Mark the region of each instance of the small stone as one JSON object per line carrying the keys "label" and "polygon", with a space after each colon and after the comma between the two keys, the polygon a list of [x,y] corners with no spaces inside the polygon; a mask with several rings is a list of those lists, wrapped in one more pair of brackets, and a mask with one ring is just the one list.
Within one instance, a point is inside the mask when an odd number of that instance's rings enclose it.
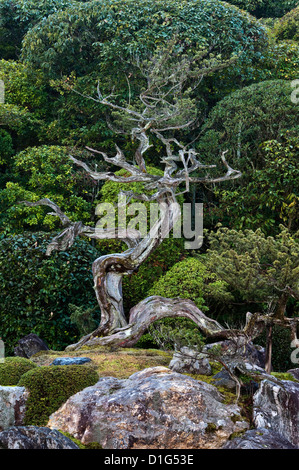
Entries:
{"label": "small stone", "polygon": [[232,379],[230,375],[227,371],[223,369],[215,375],[212,378],[216,380],[215,384],[217,387],[221,387],[225,388],[229,390],[235,390],[236,388],[236,382]]}
{"label": "small stone", "polygon": [[171,361],[168,367],[175,372],[182,373],[188,373],[208,376],[212,374],[212,370],[209,361],[205,355],[199,353],[195,350],[190,349],[186,347],[182,347],[180,351],[175,352]]}
{"label": "small stone", "polygon": [[91,362],[91,359],[87,357],[59,357],[61,358],[57,358],[49,365],[55,365],[53,366],[60,365],[79,365]]}

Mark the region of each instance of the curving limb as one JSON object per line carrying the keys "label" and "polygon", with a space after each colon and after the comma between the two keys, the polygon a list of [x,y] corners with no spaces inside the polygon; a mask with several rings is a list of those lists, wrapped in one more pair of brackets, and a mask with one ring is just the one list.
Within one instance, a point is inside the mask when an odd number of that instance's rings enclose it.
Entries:
{"label": "curving limb", "polygon": [[76,344],[68,346],[66,350],[75,350],[80,349],[83,345],[96,346],[131,347],[136,343],[152,323],[163,318],[170,317],[185,317],[195,322],[203,333],[209,337],[218,337],[219,333],[224,331],[223,327],[214,320],[210,319],[200,311],[192,301],[183,299],[171,299],[158,296],[153,296],[145,299],[130,310],[129,320],[129,324],[122,328],[116,330],[108,336],[100,337],[98,331],[84,337]]}

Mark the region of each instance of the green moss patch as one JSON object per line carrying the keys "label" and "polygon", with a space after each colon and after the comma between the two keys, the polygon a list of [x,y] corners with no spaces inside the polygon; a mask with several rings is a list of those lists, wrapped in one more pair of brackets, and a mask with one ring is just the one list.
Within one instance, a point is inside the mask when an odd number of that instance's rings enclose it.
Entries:
{"label": "green moss patch", "polygon": [[93,366],[87,365],[70,365],[66,366],[50,366],[52,367],[43,366],[30,370],[23,375],[17,385],[26,387],[29,391],[29,396],[27,402],[25,421],[25,425],[38,425],[42,426],[47,424],[50,415],[54,412],[59,409],[62,404],[66,402],[69,397],[77,393],[87,387],[93,385],[98,381],[99,377]]}
{"label": "green moss patch", "polygon": [[98,347],[88,348],[83,347],[80,351],[46,351],[45,354],[40,354],[32,359],[38,366],[47,366],[51,364],[56,357],[66,356],[73,357],[78,357],[82,356],[90,358],[100,377],[109,376],[121,379],[125,379],[129,377],[133,374],[146,368],[158,366],[168,367],[174,353],[151,349],[118,348],[113,350],[110,348]]}
{"label": "green moss patch", "polygon": [[17,385],[22,376],[30,370],[36,368],[36,364],[32,362],[28,359],[20,357],[7,357],[3,363],[0,363],[0,386],[13,386]]}
{"label": "green moss patch", "polygon": [[281,380],[286,380],[296,382],[298,382],[292,374],[288,373],[276,372],[272,372],[271,375],[272,375],[278,379]]}
{"label": "green moss patch", "polygon": [[59,431],[60,433],[71,440],[81,449],[102,449],[102,447],[99,443],[95,442],[93,442],[86,444],[81,444],[83,443],[79,440],[73,437],[70,433],[60,430]]}

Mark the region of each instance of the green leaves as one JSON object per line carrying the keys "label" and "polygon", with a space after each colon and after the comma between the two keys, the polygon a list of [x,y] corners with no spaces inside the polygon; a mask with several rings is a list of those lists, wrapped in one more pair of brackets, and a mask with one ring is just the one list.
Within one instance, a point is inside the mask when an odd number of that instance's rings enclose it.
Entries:
{"label": "green leaves", "polygon": [[298,5],[298,0],[230,0],[229,3],[233,4],[239,7],[248,11],[258,17],[280,17],[293,8]]}
{"label": "green leaves", "polygon": [[213,46],[213,53],[221,53],[222,59],[228,59],[233,53],[237,53],[250,49],[257,51],[266,39],[265,32],[255,20],[245,15],[240,11],[217,0],[198,0],[179,2],[175,0],[170,0],[166,3],[160,0],[153,2],[146,0],[142,2],[111,0],[101,0],[79,5],[53,15],[28,32],[23,44],[23,59],[35,66],[45,68],[54,76],[69,74],[74,70],[80,76],[95,70],[109,73],[109,80],[113,83],[112,70],[118,75],[132,54],[145,59],[155,48],[168,42],[175,34],[179,34],[181,41],[181,49],[193,53],[199,48]]}
{"label": "green leaves", "polygon": [[210,299],[219,300],[228,300],[229,296],[226,290],[226,283],[221,281],[211,270],[208,270],[203,261],[196,258],[189,257],[174,265],[165,275],[158,279],[149,292],[149,295],[159,295],[163,297],[189,299],[194,301],[198,308],[204,311],[208,310],[207,304]]}
{"label": "green leaves", "polygon": [[264,164],[261,144],[267,140],[279,139],[283,129],[296,131],[298,109],[296,104],[292,103],[290,96],[293,90],[290,82],[286,80],[270,80],[246,87],[227,96],[213,108],[203,128],[203,136],[199,142],[198,147],[210,161],[221,149],[229,151],[228,157],[231,165],[244,172],[245,179],[246,174],[252,167],[263,168]]}
{"label": "green leaves", "polygon": [[217,194],[221,203],[222,210],[229,218],[230,224],[239,229],[249,228],[252,229],[261,228],[265,234],[270,234],[277,233],[280,223],[284,224],[294,233],[298,228],[298,199],[297,182],[299,179],[299,165],[298,160],[299,142],[297,137],[293,137],[288,132],[280,136],[282,142],[275,140],[268,141],[261,145],[262,154],[264,161],[264,165],[262,169],[256,169],[250,173],[250,178],[246,186],[246,193],[243,189],[229,190],[218,189]]}
{"label": "green leaves", "polygon": [[0,220],[2,227],[16,232],[29,227],[33,230],[45,229],[54,229],[59,227],[59,220],[48,213],[47,209],[39,207],[29,208],[18,203],[25,200],[34,201],[47,197],[57,203],[72,219],[89,222],[93,214],[93,182],[87,179],[81,172],[74,169],[69,158],[68,149],[64,147],[54,146],[42,146],[29,148],[17,154],[14,158],[13,174],[14,180],[6,183],[6,187],[0,193],[1,206],[6,209]]}
{"label": "green leaves", "polygon": [[282,226],[279,234],[275,237],[266,237],[260,229],[239,231],[226,228],[220,226],[215,233],[211,232],[208,236],[210,247],[208,251],[208,265],[217,275],[221,279],[229,284],[231,290],[239,294],[244,301],[263,302],[268,313],[275,312],[276,304],[283,292],[286,296],[299,295],[299,246],[298,242],[299,232],[292,236],[288,230]]}
{"label": "green leaves", "polygon": [[285,16],[275,23],[274,31],[277,38],[281,40],[290,40],[299,41],[299,5],[297,7],[285,15]]}
{"label": "green leaves", "polygon": [[91,268],[92,263],[99,254],[87,241],[77,240],[68,253],[62,252],[54,252],[49,258],[45,254],[47,246],[54,234],[37,233],[33,234],[26,233],[5,238],[0,241],[0,286],[2,294],[2,300],[0,308],[0,335],[7,347],[7,351],[11,351],[21,337],[33,332],[42,337],[52,349],[62,349],[76,339],[79,332],[71,323],[69,304],[74,304],[78,306],[93,307],[97,303],[94,297],[93,282]]}

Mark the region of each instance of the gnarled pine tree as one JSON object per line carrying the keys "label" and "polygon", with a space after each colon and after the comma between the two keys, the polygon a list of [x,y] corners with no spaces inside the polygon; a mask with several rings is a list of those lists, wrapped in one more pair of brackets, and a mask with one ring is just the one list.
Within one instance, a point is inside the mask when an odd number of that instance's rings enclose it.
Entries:
{"label": "gnarled pine tree", "polygon": [[[189,184],[216,183],[239,178],[242,173],[230,167],[225,157],[226,152],[222,153],[221,159],[226,172],[223,176],[211,176],[211,171],[217,165],[206,165],[201,162],[194,148],[190,145],[184,145],[175,137],[175,133],[196,124],[197,116],[196,104],[192,96],[192,92],[205,76],[232,63],[236,59],[224,60],[214,56],[212,48],[202,50],[191,56],[176,54],[177,40],[173,40],[166,50],[161,50],[148,60],[140,63],[135,59],[135,64],[143,74],[146,85],[139,95],[138,103],[133,106],[116,104],[115,95],[103,96],[98,85],[97,97],[86,97],[110,108],[116,123],[121,122],[123,128],[140,142],[133,159],[128,159],[116,144],[116,155],[112,157],[101,151],[89,149],[114,167],[126,170],[126,175],[119,175],[114,171],[100,172],[92,170],[86,163],[69,156],[75,164],[83,168],[95,181],[111,181],[128,184],[138,182],[143,183],[146,190],[151,190],[151,194],[135,194],[131,191],[126,192],[126,196],[142,201],[159,203],[164,209],[158,220],[144,238],[136,235],[136,231],[121,229],[114,232],[113,237],[122,239],[127,245],[127,250],[122,253],[104,255],[95,260],[92,267],[96,297],[101,310],[101,322],[97,329],[84,337],[76,345],[70,345],[68,349],[78,349],[84,345],[103,345],[130,346],[136,343],[140,337],[152,322],[167,316],[183,316],[193,320],[207,336],[223,338],[229,337],[231,330],[226,330],[217,322],[204,315],[191,300],[171,299],[154,296],[147,298],[131,309],[128,319],[123,310],[122,278],[137,269],[162,242],[172,229],[180,214],[180,207],[177,201],[177,195],[189,191]],[[81,222],[72,222],[55,203],[48,199],[43,199],[36,202],[24,202],[29,206],[44,205],[49,206],[60,219],[64,229],[48,246],[47,255],[51,254],[52,250],[66,250],[72,245],[75,237],[82,236],[97,239],[110,238],[109,230],[101,230],[85,225]],[[150,141],[152,135],[164,145],[166,153],[162,160],[165,165],[164,175],[160,176],[150,174],[147,170],[144,155],[151,146]],[[203,176],[197,176],[200,171],[204,171]]]}

